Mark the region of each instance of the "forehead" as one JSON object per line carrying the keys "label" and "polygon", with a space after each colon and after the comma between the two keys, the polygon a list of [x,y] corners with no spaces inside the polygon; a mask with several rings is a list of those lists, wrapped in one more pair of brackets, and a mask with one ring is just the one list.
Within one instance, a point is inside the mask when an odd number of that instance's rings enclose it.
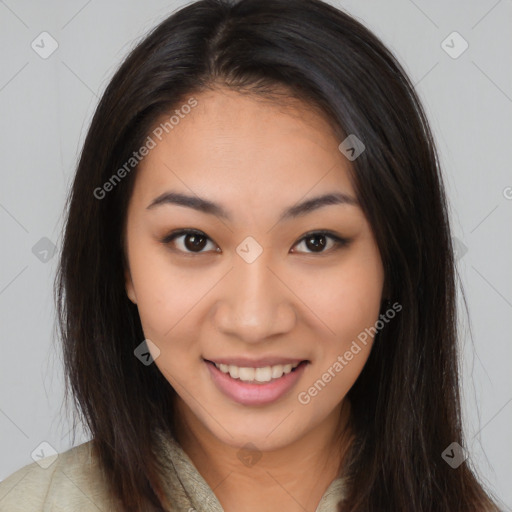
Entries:
{"label": "forehead", "polygon": [[168,123],[171,113],[160,118],[154,126],[160,128],[160,140],[152,135],[156,145],[143,160],[138,169],[134,193],[146,203],[167,189],[179,190],[197,194],[225,204],[234,201],[257,210],[259,205],[291,204],[305,197],[333,191],[354,195],[349,173],[349,162],[337,148],[340,143],[328,121],[314,109],[296,99],[280,104],[225,89],[194,95],[197,105],[191,109],[184,109],[175,125]]}

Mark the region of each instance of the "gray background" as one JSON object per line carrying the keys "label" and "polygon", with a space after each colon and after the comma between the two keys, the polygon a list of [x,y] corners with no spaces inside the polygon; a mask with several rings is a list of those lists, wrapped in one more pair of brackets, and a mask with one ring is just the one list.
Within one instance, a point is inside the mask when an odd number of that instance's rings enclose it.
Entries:
{"label": "gray background", "polygon": [[[0,365],[0,480],[32,461],[31,454],[44,440],[61,452],[71,447],[69,417],[62,406],[63,392],[62,363],[55,336],[52,286],[57,261],[45,237],[59,248],[61,241],[62,211],[77,157],[97,101],[120,61],[148,30],[185,2],[159,1],[52,1],[0,0],[0,136],[1,146],[0,231],[2,243],[0,273],[1,352]],[[330,1],[356,17],[387,44],[407,70],[427,111],[438,146],[450,203],[454,238],[459,249],[458,267],[469,306],[470,321],[462,311],[460,315],[465,423],[470,456],[484,480],[510,508],[512,504],[512,436],[512,383],[511,370],[512,290],[511,253],[512,183],[511,162],[512,152],[512,74],[510,64],[512,5],[510,0],[451,1],[401,0]],[[60,46],[45,60],[30,45],[44,30],[50,33]],[[448,55],[441,43],[455,30],[470,44],[467,50],[455,59]],[[462,44],[451,36],[446,42],[457,52]]]}

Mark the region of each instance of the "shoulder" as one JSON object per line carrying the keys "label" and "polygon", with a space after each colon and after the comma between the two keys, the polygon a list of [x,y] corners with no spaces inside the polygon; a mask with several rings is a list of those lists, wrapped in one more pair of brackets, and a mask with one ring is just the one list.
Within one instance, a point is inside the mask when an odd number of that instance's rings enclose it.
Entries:
{"label": "shoulder", "polygon": [[12,474],[0,483],[0,512],[54,512],[76,510],[83,512],[94,511],[94,512],[111,510],[111,503],[106,485],[98,463],[92,453],[92,441],[89,441],[60,454],[53,460],[49,457],[25,466]]}

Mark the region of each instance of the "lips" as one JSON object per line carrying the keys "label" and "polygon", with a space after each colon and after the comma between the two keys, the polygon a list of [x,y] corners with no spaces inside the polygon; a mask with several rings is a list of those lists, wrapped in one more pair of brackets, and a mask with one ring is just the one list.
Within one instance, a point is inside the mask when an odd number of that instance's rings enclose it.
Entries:
{"label": "lips", "polygon": [[[308,364],[305,360],[290,372],[279,378],[273,379],[268,382],[245,382],[239,379],[233,378],[228,374],[222,372],[212,361],[204,360],[206,366],[216,388],[225,396],[235,402],[247,406],[261,406],[269,404],[287,396],[297,384],[306,370]],[[270,359],[251,360],[243,359],[222,359],[225,361],[236,361],[243,364],[253,363],[254,364],[262,364],[262,361],[273,361],[280,360],[289,364],[290,359],[283,359],[274,358]],[[255,366],[248,366],[245,368],[254,368]],[[296,359],[292,361],[302,361]]]}

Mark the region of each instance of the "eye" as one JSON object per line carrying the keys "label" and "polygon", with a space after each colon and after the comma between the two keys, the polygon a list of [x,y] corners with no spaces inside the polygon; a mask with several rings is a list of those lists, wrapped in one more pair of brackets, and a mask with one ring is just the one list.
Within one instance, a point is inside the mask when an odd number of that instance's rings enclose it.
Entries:
{"label": "eye", "polygon": [[[210,241],[214,247],[214,251],[218,253],[220,250],[211,240],[205,233],[197,230],[189,229],[180,229],[169,234],[160,241],[167,246],[173,242],[178,246],[178,251],[187,254],[199,254],[205,252],[209,252],[203,250]],[[294,247],[302,244],[314,254],[316,253],[320,254],[335,250],[348,245],[350,240],[340,237],[333,233],[326,231],[316,231],[305,234]],[[181,238],[184,239],[177,245],[175,241]],[[330,247],[326,240],[331,240]],[[324,250],[327,246],[328,250]]]}
{"label": "eye", "polygon": [[[177,244],[179,252],[190,253],[195,253],[208,252],[201,250],[207,245],[206,241],[210,240],[206,234],[200,231],[189,229],[180,229],[182,230],[175,231],[166,236],[161,242],[167,245],[178,239],[183,238],[182,242]],[[220,249],[215,249],[215,252],[220,252]]]}
{"label": "eye", "polygon": [[[303,244],[306,248],[310,249],[312,254],[317,253],[324,253],[339,249],[349,244],[349,240],[338,236],[333,233],[326,231],[318,231],[314,232],[310,232],[302,237],[297,245]],[[326,250],[323,249],[329,245],[326,240],[331,239],[331,246]]]}

